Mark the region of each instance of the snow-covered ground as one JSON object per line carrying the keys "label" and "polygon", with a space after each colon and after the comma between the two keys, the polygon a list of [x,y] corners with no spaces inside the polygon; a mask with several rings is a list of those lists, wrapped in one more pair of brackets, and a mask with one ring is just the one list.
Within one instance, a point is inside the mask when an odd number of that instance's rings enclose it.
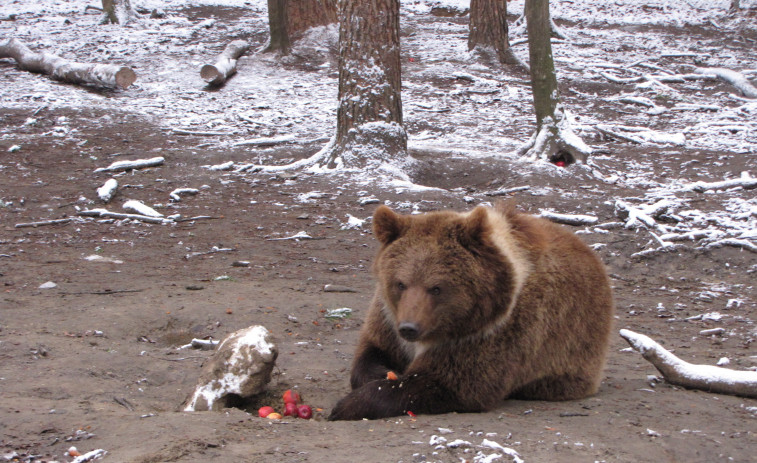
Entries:
{"label": "snow-covered ground", "polygon": [[[552,14],[569,38],[553,42],[558,78],[578,134],[597,150],[586,171],[608,183],[646,187],[650,193],[635,202],[642,209],[664,198],[672,204],[667,213],[683,212],[677,226],[657,225],[655,237],[690,234],[707,237],[706,244],[726,238],[754,240],[756,198],[723,198],[722,214],[708,215],[689,210],[682,193],[696,180],[718,181],[696,165],[681,165],[661,175],[652,175],[657,161],[640,159],[618,166],[604,148],[608,140],[621,136],[635,144],[669,153],[705,150],[757,157],[757,101],[741,97],[734,88],[718,82],[690,78],[670,83],[665,78],[690,75],[697,68],[723,68],[739,71],[754,81],[757,69],[751,17],[727,16],[729,1],[618,0],[611,3],[591,0],[579,2],[552,2]],[[160,20],[144,16],[140,23],[124,27],[99,24],[99,12],[86,8],[91,2],[76,0],[41,2],[20,0],[0,6],[0,16],[16,18],[0,22],[0,37],[15,37],[32,47],[78,61],[126,64],[136,69],[138,82],[125,91],[88,91],[74,85],[63,85],[43,76],[26,74],[6,62],[0,101],[4,108],[86,108],[126,112],[145,117],[168,130],[210,132],[209,145],[232,148],[247,140],[323,143],[335,132],[337,79],[335,54],[337,31],[336,26],[312,29],[287,59],[255,52],[239,59],[239,72],[221,89],[210,92],[198,75],[200,66],[211,61],[230,39],[245,38],[259,51],[267,37],[267,2],[260,0],[145,0],[132,3],[143,12],[162,7],[168,15]],[[411,151],[436,152],[449,156],[493,156],[513,159],[525,173],[533,167],[515,157],[514,150],[531,136],[534,127],[528,76],[513,74],[467,50],[467,19],[429,20],[431,8],[443,6],[464,10],[469,2],[457,0],[402,1],[403,107]],[[528,55],[524,27],[510,27],[515,53],[526,61]],[[248,165],[272,162],[272,149],[252,150]],[[76,121],[61,120],[52,135],[75,137]],[[510,13],[517,16],[523,9],[523,0],[508,2]],[[741,171],[725,172],[727,178],[739,178]],[[662,249],[673,244],[661,237]],[[755,6],[753,1],[742,1],[744,8]]]}

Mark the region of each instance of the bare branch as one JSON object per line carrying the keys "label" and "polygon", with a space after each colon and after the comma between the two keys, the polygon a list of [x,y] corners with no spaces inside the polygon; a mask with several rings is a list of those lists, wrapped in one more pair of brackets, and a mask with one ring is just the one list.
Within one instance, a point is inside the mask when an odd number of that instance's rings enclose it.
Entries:
{"label": "bare branch", "polygon": [[626,341],[658,370],[669,383],[689,388],[704,390],[717,393],[757,398],[757,371],[739,371],[708,365],[697,365],[686,362],[677,357],[649,337],[623,328],[619,333]]}

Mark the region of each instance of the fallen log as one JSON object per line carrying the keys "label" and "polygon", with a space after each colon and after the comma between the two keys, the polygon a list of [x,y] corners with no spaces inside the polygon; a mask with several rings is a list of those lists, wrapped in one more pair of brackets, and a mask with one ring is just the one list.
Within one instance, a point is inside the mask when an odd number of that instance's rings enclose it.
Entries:
{"label": "fallen log", "polygon": [[129,214],[112,212],[104,209],[92,209],[80,211],[76,215],[88,217],[98,217],[120,219],[128,219],[137,220],[150,223],[163,224],[173,223],[175,220],[159,217],[154,217],[138,214]]}
{"label": "fallen log", "polygon": [[757,179],[750,176],[748,172],[742,172],[741,177],[739,178],[715,182],[707,182],[701,181],[695,182],[686,187],[686,189],[702,193],[708,190],[723,190],[740,187],[744,189],[752,189],[757,188]]}
{"label": "fallen log", "polygon": [[696,389],[725,394],[757,398],[757,371],[740,371],[708,365],[695,365],[682,360],[645,335],[624,329],[619,333],[626,341],[658,370],[669,383],[692,389]]}
{"label": "fallen log", "polygon": [[576,226],[587,225],[593,225],[598,222],[598,218],[594,216],[575,214],[563,214],[545,210],[541,210],[539,214],[540,217],[544,218],[556,223]]}
{"label": "fallen log", "polygon": [[129,170],[159,166],[163,164],[165,160],[163,157],[154,157],[154,158],[129,161],[130,160],[118,161],[114,162],[107,167],[95,169],[94,173],[103,172],[109,172]]}
{"label": "fallen log", "polygon": [[69,83],[78,84],[92,84],[104,87],[125,89],[134,83],[137,77],[135,72],[129,67],[106,64],[98,64],[78,63],[44,52],[36,53],[14,37],[0,44],[0,58],[11,58],[15,59],[20,69],[49,75],[56,79]]}
{"label": "fallen log", "polygon": [[751,84],[749,80],[740,72],[728,69],[720,68],[696,68],[694,72],[697,74],[703,74],[714,75],[718,78],[732,85],[746,98],[757,98],[757,87]]}
{"label": "fallen log", "polygon": [[248,43],[242,40],[237,40],[230,42],[219,56],[214,64],[205,64],[200,71],[201,78],[210,85],[215,86],[221,85],[230,77],[236,73],[236,66],[238,58],[249,50],[250,46]]}

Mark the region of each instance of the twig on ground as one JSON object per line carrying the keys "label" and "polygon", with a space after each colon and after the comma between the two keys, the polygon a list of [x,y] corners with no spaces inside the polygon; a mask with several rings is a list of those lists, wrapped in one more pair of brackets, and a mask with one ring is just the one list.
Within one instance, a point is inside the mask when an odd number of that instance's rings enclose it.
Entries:
{"label": "twig on ground", "polygon": [[26,223],[21,223],[15,224],[15,228],[23,228],[44,226],[51,225],[64,224],[69,222],[73,219],[69,218],[62,219],[58,219],[42,221]]}

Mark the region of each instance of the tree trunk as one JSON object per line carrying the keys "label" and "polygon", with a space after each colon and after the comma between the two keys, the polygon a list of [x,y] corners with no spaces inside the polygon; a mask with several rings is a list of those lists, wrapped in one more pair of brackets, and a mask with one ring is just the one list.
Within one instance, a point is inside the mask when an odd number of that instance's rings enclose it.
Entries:
{"label": "tree trunk", "polygon": [[549,0],[527,0],[525,4],[525,11],[529,44],[530,69],[532,82],[532,87],[537,126],[537,130],[541,129],[546,118],[553,118],[559,100],[556,76],[551,45],[551,30],[549,14]]}
{"label": "tree trunk", "polygon": [[492,48],[501,64],[510,65],[524,66],[513,53],[509,45],[506,0],[470,0],[470,15],[468,48],[470,52],[478,47],[482,51],[487,48]]}
{"label": "tree trunk", "polygon": [[288,55],[292,42],[300,38],[304,32],[310,28],[334,23],[338,21],[337,8],[337,0],[268,0],[268,7],[270,38],[270,42],[265,52],[276,51]]}
{"label": "tree trunk", "polygon": [[102,24],[110,23],[124,25],[136,18],[136,13],[131,6],[130,0],[102,0],[103,10],[103,16],[101,20]]}
{"label": "tree trunk", "polygon": [[287,30],[288,19],[287,14],[287,6],[288,0],[268,0],[268,10],[270,37],[269,43],[266,52],[277,51],[283,54],[289,54],[290,42]]}
{"label": "tree trunk", "polygon": [[20,68],[27,71],[43,73],[65,82],[77,84],[92,84],[105,87],[126,89],[136,80],[137,76],[131,68],[121,66],[105,64],[88,64],[73,62],[51,54],[34,52],[17,39],[11,39],[0,45],[0,58],[14,58]]}
{"label": "tree trunk", "polygon": [[289,1],[287,6],[288,12],[288,17],[287,32],[292,40],[298,40],[305,31],[313,27],[322,26],[338,22],[337,0],[301,0],[299,1]]}
{"label": "tree trunk", "polygon": [[530,67],[532,89],[537,126],[536,131],[530,142],[520,149],[520,153],[535,159],[543,159],[561,165],[567,165],[577,161],[585,161],[592,150],[571,131],[569,117],[559,100],[558,89],[550,39],[552,31],[549,12],[549,0],[526,0],[525,7],[529,45]]}
{"label": "tree trunk", "polygon": [[407,136],[402,123],[400,43],[399,38],[399,0],[343,0],[340,21],[339,45],[340,49],[337,130],[333,146],[327,162],[327,167],[332,168],[342,165],[363,167],[369,164],[406,160]]}

